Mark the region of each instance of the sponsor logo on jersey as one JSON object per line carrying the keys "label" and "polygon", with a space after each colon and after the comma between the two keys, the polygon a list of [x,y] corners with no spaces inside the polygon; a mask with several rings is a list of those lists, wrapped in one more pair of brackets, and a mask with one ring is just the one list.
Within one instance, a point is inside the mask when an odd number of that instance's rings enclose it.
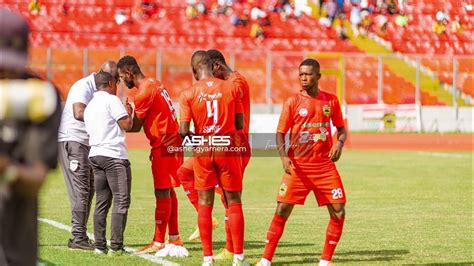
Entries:
{"label": "sponsor logo on jersey", "polygon": [[308,114],[308,110],[306,108],[303,108],[299,109],[299,115],[302,117],[306,117]]}
{"label": "sponsor logo on jersey", "polygon": [[222,98],[222,93],[208,94],[201,92],[200,93],[198,96],[198,100],[199,102],[204,101],[210,101],[215,100],[221,98]]}
{"label": "sponsor logo on jersey", "polygon": [[301,126],[301,128],[313,128],[322,127],[326,127],[330,126],[330,123],[328,122],[304,122]]}
{"label": "sponsor logo on jersey", "polygon": [[329,116],[331,112],[331,110],[329,106],[327,105],[325,105],[322,107],[324,115]]}

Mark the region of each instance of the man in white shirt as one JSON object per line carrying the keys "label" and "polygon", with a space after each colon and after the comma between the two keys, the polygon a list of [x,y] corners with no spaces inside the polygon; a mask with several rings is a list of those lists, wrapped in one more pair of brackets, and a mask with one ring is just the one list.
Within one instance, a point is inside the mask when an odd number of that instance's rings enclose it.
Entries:
{"label": "man in white shirt", "polygon": [[97,90],[85,110],[84,115],[85,128],[90,137],[89,141],[91,148],[89,154],[89,159],[93,170],[96,195],[96,205],[94,215],[94,233],[95,241],[94,245],[96,253],[101,254],[107,253],[106,238],[106,220],[109,209],[113,200],[111,228],[111,248],[108,255],[123,254],[123,235],[125,228],[130,201],[131,181],[131,171],[127,153],[127,146],[125,140],[125,131],[132,129],[132,107],[127,103],[125,107],[116,95],[116,79],[107,72],[101,72],[95,75],[95,82]]}
{"label": "man in white shirt", "polygon": [[[88,161],[89,149],[89,138],[86,132],[83,117],[85,108],[92,98],[95,91],[97,91],[95,83],[95,73],[94,73],[74,83],[69,92],[62,114],[61,123],[58,134],[59,150],[59,159],[68,191],[71,207],[72,235],[68,243],[69,249],[93,250],[93,247],[87,235],[87,223],[94,191],[94,180],[91,168]],[[110,73],[113,77],[118,76],[116,62],[112,61],[106,61],[102,66],[100,71]]]}

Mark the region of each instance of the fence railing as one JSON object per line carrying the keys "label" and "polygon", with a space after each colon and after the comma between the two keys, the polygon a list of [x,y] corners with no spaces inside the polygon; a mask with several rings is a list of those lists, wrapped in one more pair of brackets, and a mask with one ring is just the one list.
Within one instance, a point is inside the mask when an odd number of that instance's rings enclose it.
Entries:
{"label": "fence railing", "polygon": [[[456,57],[419,55],[405,56],[393,54],[387,55],[302,52],[223,51],[230,67],[242,73],[248,80],[251,90],[252,102],[258,104],[279,104],[300,88],[298,81],[298,65],[306,57],[316,58],[320,62],[322,77],[319,83],[322,89],[336,94],[344,104],[408,104],[453,106],[473,104],[474,57]],[[97,71],[105,60],[111,59],[116,60],[125,55],[135,56],[145,75],[156,77],[164,83],[172,97],[177,97],[181,91],[192,85],[193,81],[189,60],[194,50],[157,49],[153,50],[144,50],[139,47],[131,47],[127,49],[70,49],[50,48],[32,48],[30,54],[30,67],[53,81],[61,90],[62,95],[66,96],[70,87],[75,81],[92,72]]]}

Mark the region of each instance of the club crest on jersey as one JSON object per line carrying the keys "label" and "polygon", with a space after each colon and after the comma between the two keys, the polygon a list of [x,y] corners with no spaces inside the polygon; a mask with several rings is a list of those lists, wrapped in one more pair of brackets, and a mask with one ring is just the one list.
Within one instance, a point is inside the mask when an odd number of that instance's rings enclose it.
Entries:
{"label": "club crest on jersey", "polygon": [[209,87],[212,87],[214,85],[213,81],[209,81],[207,83],[206,81],[206,85]]}
{"label": "club crest on jersey", "polygon": [[286,195],[288,187],[287,186],[285,183],[282,183],[280,186],[279,190],[279,194],[282,198],[283,197]]}
{"label": "club crest on jersey", "polygon": [[306,117],[308,114],[308,110],[306,108],[303,108],[299,109],[299,115],[302,117]]}
{"label": "club crest on jersey", "polygon": [[325,105],[322,107],[324,115],[329,116],[331,112],[331,110],[329,106],[327,105]]}

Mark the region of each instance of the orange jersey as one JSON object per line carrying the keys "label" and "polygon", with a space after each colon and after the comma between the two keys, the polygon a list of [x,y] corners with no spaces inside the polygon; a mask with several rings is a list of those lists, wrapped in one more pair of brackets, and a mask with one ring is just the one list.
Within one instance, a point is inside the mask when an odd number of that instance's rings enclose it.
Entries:
{"label": "orange jersey", "polygon": [[332,137],[330,124],[331,120],[335,127],[343,127],[344,125],[341,108],[338,100],[336,96],[320,90],[316,98],[305,95],[301,92],[291,97],[284,103],[279,122],[277,132],[282,133],[286,133],[290,130],[290,146],[288,155],[296,166],[309,167],[318,162],[329,160],[328,156],[332,145]]}
{"label": "orange jersey", "polygon": [[250,92],[249,85],[247,81],[244,76],[242,76],[239,72],[235,71],[234,71],[230,77],[230,81],[234,82],[234,83],[238,90],[242,91],[242,102],[244,117],[244,125],[243,132],[246,136],[248,140],[249,129],[250,117]]}
{"label": "orange jersey", "polygon": [[180,96],[180,122],[189,122],[193,120],[196,134],[205,136],[214,135],[230,135],[236,133],[235,122],[235,113],[242,113],[243,109],[241,100],[242,94],[234,85],[233,81],[225,81],[215,78],[209,78],[197,82],[190,88],[182,92]]}
{"label": "orange jersey", "polygon": [[144,120],[143,127],[146,135],[150,142],[152,150],[159,148],[162,146],[176,145],[181,143],[178,133],[178,124],[174,107],[173,107],[171,99],[167,91],[161,83],[155,79],[147,77],[140,85],[135,96],[135,114],[137,118]]}

